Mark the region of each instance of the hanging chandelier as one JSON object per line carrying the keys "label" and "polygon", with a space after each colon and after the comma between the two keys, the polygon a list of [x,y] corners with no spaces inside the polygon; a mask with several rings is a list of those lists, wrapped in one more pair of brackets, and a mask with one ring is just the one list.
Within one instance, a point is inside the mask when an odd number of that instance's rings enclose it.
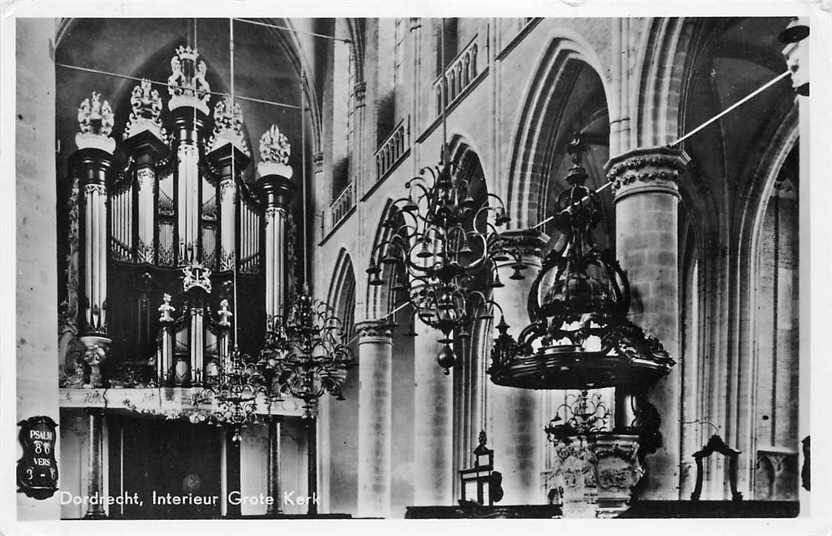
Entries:
{"label": "hanging chandelier", "polygon": [[476,315],[488,316],[490,308],[486,294],[489,289],[502,286],[497,272],[498,262],[514,259],[515,272],[511,278],[522,278],[519,272],[526,267],[519,261],[522,253],[507,246],[511,241],[503,238],[498,230],[509,222],[505,204],[499,196],[487,192],[477,178],[462,176],[457,163],[450,160],[446,134],[447,98],[447,81],[445,77],[444,36],[444,17],[440,48],[442,59],[443,78],[441,89],[442,152],[439,165],[423,167],[418,175],[406,183],[407,195],[393,202],[393,209],[381,224],[389,233],[388,237],[377,244],[371,252],[369,267],[365,270],[370,276],[369,285],[383,286],[382,265],[391,266],[400,282],[391,289],[403,300],[397,306],[411,305],[413,313],[426,325],[444,334],[439,341],[443,346],[437,356],[437,362],[447,375],[457,359],[451,344],[453,338],[465,338],[469,336],[467,329]]}
{"label": "hanging chandelier", "polygon": [[556,408],[555,415],[544,429],[550,442],[557,443],[567,437],[599,433],[606,429],[610,419],[610,411],[599,392],[589,393],[586,389],[577,393],[568,393],[564,402]]}
{"label": "hanging chandelier", "polygon": [[235,347],[223,362],[217,379],[202,390],[203,402],[211,404],[211,411],[206,414],[197,414],[197,421],[207,421],[218,426],[227,425],[233,428],[232,441],[240,442],[240,429],[245,425],[257,422],[257,395],[262,395],[268,404],[283,400],[281,389],[271,383],[272,371],[266,367],[262,367],[260,361],[253,360],[246,354],[242,353]]}
{"label": "hanging chandelier", "polygon": [[307,284],[302,290],[289,305],[287,313],[272,318],[267,329],[266,340],[256,365],[264,372],[255,372],[259,377],[271,379],[270,391],[284,392],[304,401],[308,409],[326,392],[343,401],[341,390],[347,375],[347,371],[353,364],[352,351],[345,343],[342,322],[327,304],[311,296]]}
{"label": "hanging chandelier", "polygon": [[[402,282],[393,290],[402,292],[405,301],[413,307],[414,314],[425,324],[442,332],[443,337],[438,341],[444,345],[437,358],[440,366],[447,372],[457,359],[451,346],[451,333],[460,338],[469,336],[466,329],[477,312],[478,306],[488,303],[483,292],[476,289],[502,286],[497,273],[497,263],[504,255],[503,241],[497,228],[503,226],[509,221],[503,201],[496,195],[488,193],[476,200],[472,179],[459,176],[456,164],[449,162],[444,154],[440,165],[423,168],[419,175],[406,183],[407,195],[393,202],[394,209],[381,225],[390,231],[388,238],[378,243],[371,254],[370,264],[366,271],[370,276],[369,285],[383,285],[382,265],[392,266],[402,275]],[[517,261],[517,271],[524,267]]]}
{"label": "hanging chandelier", "polygon": [[574,136],[567,149],[573,163],[565,179],[569,187],[558,196],[552,222],[564,236],[563,247],[554,249],[545,257],[541,270],[531,286],[528,305],[530,324],[523,328],[516,340],[509,332],[509,326],[502,318],[497,327],[498,335],[492,350],[492,362],[488,371],[494,383],[505,386],[540,389],[590,389],[616,386],[637,390],[669,372],[674,363],[659,341],[626,318],[630,301],[629,283],[617,260],[607,251],[600,250],[593,239],[593,229],[602,217],[597,195],[584,184],[588,176],[582,164],[582,144],[579,136]]}

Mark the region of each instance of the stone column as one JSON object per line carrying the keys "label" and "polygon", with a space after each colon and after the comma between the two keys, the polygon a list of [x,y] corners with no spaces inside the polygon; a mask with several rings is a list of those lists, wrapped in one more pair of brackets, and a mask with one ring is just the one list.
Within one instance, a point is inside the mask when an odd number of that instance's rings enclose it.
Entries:
{"label": "stone column", "polygon": [[[811,353],[804,344],[799,343],[800,348],[798,362],[798,383],[799,403],[797,431],[801,446],[801,454],[798,458],[801,470],[801,483],[798,489],[801,514],[810,515],[811,500],[809,500],[810,478],[810,418],[809,414],[811,379]],[[791,72],[792,85],[797,94],[805,97],[809,95],[810,89],[809,77],[808,38],[810,33],[809,20],[803,17],[795,17],[779,36],[780,41],[786,44],[782,51]],[[804,185],[809,183],[809,157],[810,145],[807,141],[809,134],[809,104],[807,99],[798,99],[798,107],[800,136],[804,143],[799,143],[799,184]],[[809,195],[806,187],[799,190],[799,205],[806,207],[800,219],[800,226],[808,223]],[[809,259],[809,251],[814,245],[807,239],[799,239],[799,263],[803,263]],[[809,283],[806,277],[800,277],[799,282],[799,294],[801,301],[808,295]]]}
{"label": "stone column", "polygon": [[415,406],[414,429],[414,504],[421,506],[448,506],[456,503],[453,493],[453,423],[453,384],[451,376],[444,374],[437,362],[437,354],[444,346],[437,341],[442,337],[442,333],[417,322],[417,336],[414,343],[414,375],[415,383],[414,390]]}
{"label": "stone column", "polygon": [[280,455],[281,425],[280,416],[274,415],[270,415],[267,425],[268,427],[268,446],[267,469],[267,496],[273,498],[273,503],[267,505],[266,515],[270,516],[282,514],[281,480],[280,477]]}
{"label": "stone column", "polygon": [[[103,411],[98,409],[92,409],[88,411],[89,425],[89,450],[88,473],[88,496],[103,498],[105,494],[104,485],[104,473],[106,469],[103,462],[103,434],[104,420]],[[84,518],[89,519],[97,519],[106,517],[104,507],[98,500],[96,504],[89,504]]]}
{"label": "stone column", "polygon": [[[56,23],[54,18],[20,18],[15,21],[16,86],[14,176],[5,180],[15,180],[16,259],[9,262],[15,262],[16,309],[14,318],[8,317],[6,322],[15,324],[16,357],[9,355],[5,357],[7,364],[16,359],[16,395],[17,421],[36,416],[47,416],[56,422],[60,421],[58,401],[58,327],[56,311],[58,292],[56,211],[57,204],[55,140],[55,88],[54,41]],[[17,520],[60,520],[59,492],[44,501],[17,492]],[[60,442],[56,446],[56,459],[60,465]],[[11,404],[4,408],[10,419],[12,410]],[[7,441],[17,444],[17,439],[8,434]],[[6,506],[11,512],[13,504]]]}
{"label": "stone column", "polygon": [[230,494],[236,492],[235,494],[239,499],[241,491],[241,440],[238,429],[236,429],[232,426],[224,426],[224,433],[226,462],[226,517],[231,518],[237,518],[241,517],[241,504],[236,500],[234,505],[227,498]]}
{"label": "stone column", "polygon": [[83,325],[81,341],[87,348],[85,359],[90,368],[89,384],[94,387],[101,387],[105,384],[101,372],[101,366],[106,359],[111,341],[107,336],[107,279],[108,249],[107,185],[115,151],[115,140],[110,137],[114,118],[109,102],[101,99],[101,95],[93,90],[90,98],[84,100],[79,108],[79,131],[75,139],[78,149],[72,157],[72,165],[79,178],[79,182],[83,191],[83,215],[80,222],[82,242],[83,281],[85,301],[83,305]]}
{"label": "stone column", "polygon": [[391,483],[392,367],[392,335],[388,324],[376,322],[362,322],[355,327],[358,333],[359,392],[358,409],[358,504],[357,511],[359,516],[389,517],[391,505]]}
{"label": "stone column", "polygon": [[[685,171],[689,158],[676,148],[658,147],[634,150],[609,160],[606,168],[608,179],[614,183],[616,214],[616,256],[629,280],[632,295],[629,318],[648,333],[658,338],[673,358],[679,360],[679,336],[680,318],[678,283],[678,207],[679,197],[678,182]],[[680,428],[679,417],[681,364],[677,364],[670,373],[648,390],[648,398],[660,414],[663,445],[646,460],[647,475],[641,498],[676,500],[680,499]]]}
{"label": "stone column", "polygon": [[306,408],[303,420],[306,438],[307,454],[307,494],[310,498],[307,510],[307,515],[313,517],[318,515],[318,500],[317,441],[317,415],[318,411],[317,406],[317,399],[313,399]]}
{"label": "stone column", "polygon": [[[353,119],[354,121],[354,137],[352,150],[351,154],[357,156],[357,158],[350,158],[350,164],[353,168],[354,192],[357,197],[359,192],[365,192],[369,189],[371,185],[370,181],[365,172],[365,145],[370,142],[363,138],[368,135],[364,127],[365,124],[367,83],[364,81],[358,81],[353,87],[354,107]],[[361,188],[354,188],[358,186]]]}
{"label": "stone column", "polygon": [[[488,382],[489,429],[488,434],[489,446],[494,449],[495,469],[502,473],[504,494],[501,504],[544,504],[546,500],[540,484],[546,435],[542,430],[546,423],[540,421],[540,406],[541,397],[538,391],[501,386]],[[529,322],[527,304],[530,288],[541,268],[540,249],[545,246],[545,235],[534,234],[523,231],[509,231],[504,234],[526,253],[522,259],[527,267],[520,271],[524,279],[512,279],[513,269],[510,264],[499,269],[499,276],[505,287],[493,289],[493,298],[503,309],[506,321],[515,337]],[[494,326],[499,322],[499,310],[495,310]]]}

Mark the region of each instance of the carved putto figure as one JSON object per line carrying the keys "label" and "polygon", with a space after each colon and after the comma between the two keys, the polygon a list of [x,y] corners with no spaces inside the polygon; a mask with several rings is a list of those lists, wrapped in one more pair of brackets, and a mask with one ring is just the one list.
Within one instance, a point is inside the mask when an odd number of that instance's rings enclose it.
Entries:
{"label": "carved putto figure", "polygon": [[102,385],[101,365],[106,358],[106,350],[101,345],[95,344],[88,348],[84,355],[84,360],[90,368],[89,379],[88,387],[98,387]]}
{"label": "carved putto figure", "polygon": [[112,130],[114,123],[114,115],[108,100],[100,100],[101,94],[93,90],[91,99],[87,98],[83,100],[78,110],[77,118],[78,120],[80,133],[85,134],[90,134],[102,136],[109,136]]}
{"label": "carved putto figure", "polygon": [[217,314],[219,318],[218,324],[226,327],[231,325],[230,319],[233,315],[229,308],[229,303],[227,299],[222,299],[219,304],[220,308]]}
{"label": "carved putto figure", "polygon": [[287,165],[290,154],[290,146],[285,135],[281,133],[276,125],[272,125],[260,138],[260,162],[277,163]]}
{"label": "carved putto figure", "polygon": [[198,50],[190,47],[181,46],[176,49],[176,53],[171,59],[171,74],[167,80],[169,92],[172,98],[183,96],[195,96],[203,106],[207,106],[210,96],[210,86],[207,80],[207,64],[199,56]]}
{"label": "carved putto figure", "polygon": [[175,311],[175,308],[171,304],[171,295],[167,293],[163,293],[163,303],[159,306],[158,310],[160,313],[160,322],[172,322],[174,319],[172,315]]}

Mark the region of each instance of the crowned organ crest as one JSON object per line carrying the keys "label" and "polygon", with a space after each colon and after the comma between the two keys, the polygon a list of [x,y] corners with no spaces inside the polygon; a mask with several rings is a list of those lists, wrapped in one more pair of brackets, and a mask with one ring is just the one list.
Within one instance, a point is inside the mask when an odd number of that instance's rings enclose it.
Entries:
{"label": "crowned organ crest", "polygon": [[179,107],[192,106],[206,114],[211,94],[211,89],[207,79],[207,63],[199,57],[198,49],[187,46],[179,46],[170,62],[171,74],[168,78],[168,86],[171,99],[168,107],[172,110]]}

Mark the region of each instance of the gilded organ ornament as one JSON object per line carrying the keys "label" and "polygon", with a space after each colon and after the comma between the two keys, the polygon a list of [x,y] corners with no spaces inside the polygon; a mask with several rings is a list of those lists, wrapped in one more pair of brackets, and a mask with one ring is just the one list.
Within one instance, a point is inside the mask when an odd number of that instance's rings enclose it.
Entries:
{"label": "gilded organ ornament", "polygon": [[79,131],[76,135],[76,144],[79,150],[87,148],[97,148],[112,154],[115,148],[115,141],[110,136],[114,123],[114,115],[108,99],[102,100],[100,92],[92,91],[91,97],[84,99],[78,109],[77,116]]}
{"label": "gilded organ ornament", "polygon": [[161,114],[163,106],[159,91],[153,87],[149,79],[143,78],[140,83],[133,88],[130,101],[131,107],[131,112],[123,133],[123,138],[127,139],[145,130],[150,131],[163,141],[166,137],[165,130],[162,126]]}
{"label": "gilded organ ornament", "polygon": [[250,156],[250,151],[244,135],[243,124],[243,116],[240,104],[235,102],[232,106],[232,101],[228,96],[217,101],[214,107],[213,117],[214,121],[213,131],[208,143],[208,152],[213,151],[219,148],[226,143],[230,143],[241,151],[245,156]]}
{"label": "gilded organ ornament", "polygon": [[191,106],[195,107],[207,115],[211,91],[207,78],[207,63],[199,57],[198,49],[187,46],[179,46],[170,61],[171,69],[171,74],[168,78],[168,88],[171,98],[169,102],[169,109],[173,110],[182,106]]}

